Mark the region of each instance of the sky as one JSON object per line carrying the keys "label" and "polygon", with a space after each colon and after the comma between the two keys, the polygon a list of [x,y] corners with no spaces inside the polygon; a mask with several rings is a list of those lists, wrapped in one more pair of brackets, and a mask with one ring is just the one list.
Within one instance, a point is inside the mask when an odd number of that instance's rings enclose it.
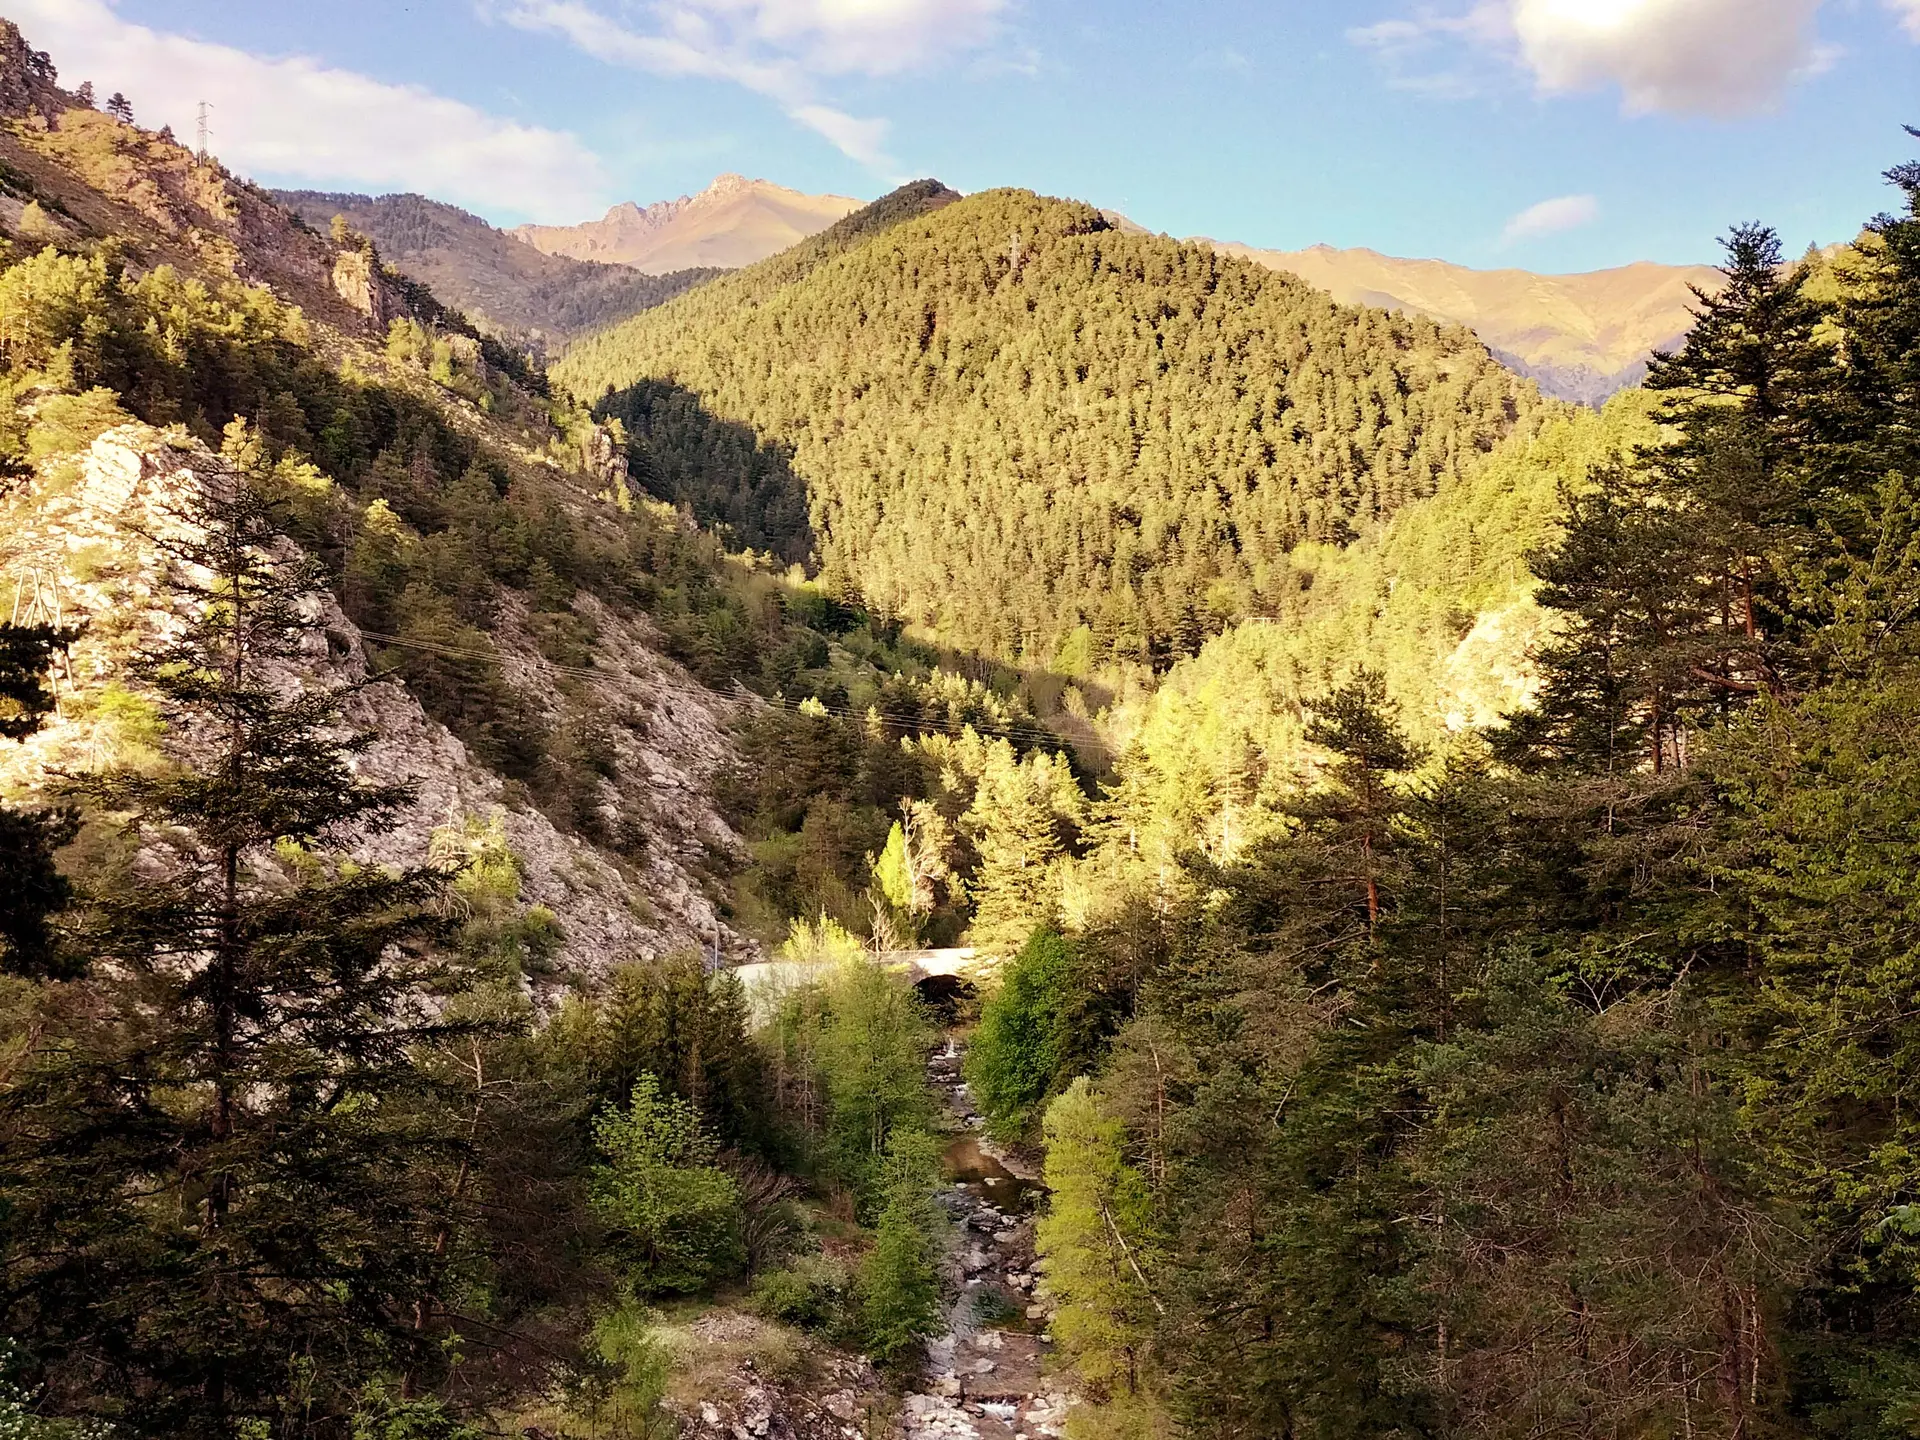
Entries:
{"label": "sky", "polygon": [[1205,5],[1149,0],[138,0],[0,0],[34,46],[50,51],[65,85],[126,94],[140,123],[193,137],[198,100],[211,102],[212,149],[233,169],[271,186],[430,194],[503,224],[587,220],[618,201],[671,199],[731,170],[804,190],[873,198],[907,179],[933,175],[965,193],[1012,184],[1117,209],[1153,230],[1287,249],[1318,243],[1561,273],[1627,263],[1711,261],[1728,226],[1757,218],[1777,227],[1790,250],[1847,238],[1890,201],[1880,172],[1920,152],[1901,124],[1920,124],[1920,0],[1212,0]]}

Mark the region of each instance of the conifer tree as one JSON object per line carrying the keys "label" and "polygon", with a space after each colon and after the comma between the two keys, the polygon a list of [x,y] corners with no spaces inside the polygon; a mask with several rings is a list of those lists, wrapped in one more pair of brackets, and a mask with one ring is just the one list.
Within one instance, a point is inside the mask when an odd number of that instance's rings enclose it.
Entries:
{"label": "conifer tree", "polygon": [[1722,289],[1696,292],[1701,309],[1683,349],[1655,359],[1647,384],[1662,394],[1670,439],[1568,494],[1568,516],[1561,540],[1534,559],[1542,602],[1570,619],[1542,653],[1543,688],[1534,715],[1517,717],[1499,744],[1507,758],[1569,763],[1592,774],[1686,768],[1692,734],[1763,693],[1779,695],[1804,679],[1806,632],[1814,620],[1798,600],[1800,577],[1844,541],[1815,512],[1831,516],[1836,474],[1819,459],[1832,450],[1837,431],[1827,399],[1842,383],[1832,346],[1821,334],[1825,309],[1806,294],[1807,267],[1786,267],[1774,231],[1748,224],[1729,234]]}
{"label": "conifer tree", "polygon": [[1787,583],[1806,546],[1817,542],[1811,509],[1822,476],[1812,462],[1822,431],[1820,401],[1839,379],[1831,344],[1820,336],[1825,310],[1805,293],[1809,268],[1786,265],[1777,233],[1761,225],[1741,225],[1725,239],[1724,285],[1712,293],[1696,288],[1700,311],[1683,349],[1654,359],[1646,383],[1664,395],[1676,438],[1647,456],[1665,504],[1683,513],[1692,531],[1691,567],[1702,581],[1701,602],[1712,607],[1712,645],[1689,661],[1689,675],[1711,690],[1747,695],[1786,684],[1775,647],[1794,620]]}
{"label": "conifer tree", "polygon": [[1063,761],[1040,753],[1018,761],[1005,741],[994,746],[963,826],[972,834],[981,859],[969,886],[976,905],[972,932],[976,946],[1007,955],[1017,952],[1036,928],[1054,924],[1058,917],[1060,881],[1055,866],[1063,850],[1060,805],[1079,796]]}
{"label": "conifer tree", "polygon": [[756,1147],[764,1143],[761,1060],[748,1035],[746,999],[737,975],[709,976],[699,954],[679,952],[664,958],[619,967],[592,1006],[592,1030],[588,1045],[597,1089],[607,1103],[623,1101],[646,1073],[667,1093],[694,1105],[714,1132],[729,1144]]}
{"label": "conifer tree", "polygon": [[314,1420],[343,1412],[370,1372],[434,1364],[434,1310],[446,1280],[454,1152],[421,1053],[459,1028],[441,1010],[463,976],[430,953],[446,872],[352,866],[338,848],[390,825],[408,792],[357,780],[352,760],[373,738],[342,727],[343,687],[301,682],[293,666],[324,649],[314,563],[291,553],[244,467],[205,477],[156,535],[190,619],[133,667],[177,740],[176,765],[154,772],[106,771],[78,787],[103,815],[120,817],[143,859],[90,896],[76,937],[97,976],[91,996],[0,1098],[8,1165],[0,1186],[5,1256],[0,1323],[57,1364],[62,1405],[152,1434],[230,1434],[299,1405]]}
{"label": "conifer tree", "polygon": [[861,1265],[856,1284],[862,1342],[870,1355],[882,1366],[898,1366],[911,1359],[919,1343],[935,1332],[939,1317],[939,1278],[936,1266],[943,1223],[932,1193],[937,1182],[937,1158],[932,1140],[924,1131],[902,1131],[891,1136],[875,1182],[881,1198],[875,1222],[875,1243]]}
{"label": "conifer tree", "polygon": [[1295,810],[1318,840],[1331,850],[1349,855],[1353,880],[1363,896],[1369,933],[1378,928],[1383,906],[1381,882],[1387,853],[1393,844],[1393,821],[1402,803],[1389,786],[1390,778],[1414,768],[1420,757],[1400,727],[1396,711],[1377,672],[1362,668],[1346,683],[1321,700],[1311,703],[1306,738],[1332,754],[1325,787],[1299,802]]}
{"label": "conifer tree", "polygon": [[[68,810],[28,811],[0,804],[0,873],[8,877],[0,896],[0,972],[39,977],[65,973],[65,965],[49,921],[71,899],[71,884],[55,866],[54,851],[73,836],[76,821]],[[37,730],[53,701],[42,680],[54,649],[74,637],[51,626],[0,625],[0,740],[19,740]]]}
{"label": "conifer tree", "polygon": [[1557,544],[1534,558],[1540,603],[1565,615],[1568,622],[1543,646],[1538,660],[1544,681],[1534,707],[1511,716],[1495,747],[1504,758],[1567,765],[1590,774],[1629,774],[1644,767],[1658,773],[1677,765],[1685,752],[1686,725],[1701,687],[1689,668],[1719,646],[1702,632],[1716,609],[1695,564],[1698,516],[1660,503],[1644,467],[1611,467],[1588,487],[1568,494],[1565,532]]}

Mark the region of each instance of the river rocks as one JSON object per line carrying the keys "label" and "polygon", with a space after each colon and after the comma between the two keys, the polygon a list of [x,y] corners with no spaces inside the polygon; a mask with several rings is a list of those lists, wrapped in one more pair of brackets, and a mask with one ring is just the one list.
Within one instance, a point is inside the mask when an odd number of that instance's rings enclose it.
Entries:
{"label": "river rocks", "polygon": [[1035,1180],[977,1132],[983,1128],[959,1079],[959,1051],[952,1045],[929,1063],[929,1082],[945,1095],[954,1141],[947,1151],[948,1173],[955,1181],[938,1197],[956,1223],[956,1233],[942,1270],[949,1294],[949,1332],[927,1343],[927,1377],[918,1393],[907,1396],[900,1422],[905,1440],[1031,1440],[1063,1434],[1069,1397],[1042,1376],[1043,1342],[1018,1318],[1044,1319],[1046,1307],[1020,1305],[1035,1290],[1032,1219],[1027,1213]]}
{"label": "river rocks", "polygon": [[907,1398],[903,1426],[905,1434],[918,1440],[980,1440],[980,1432],[956,1401],[943,1397],[912,1395]]}

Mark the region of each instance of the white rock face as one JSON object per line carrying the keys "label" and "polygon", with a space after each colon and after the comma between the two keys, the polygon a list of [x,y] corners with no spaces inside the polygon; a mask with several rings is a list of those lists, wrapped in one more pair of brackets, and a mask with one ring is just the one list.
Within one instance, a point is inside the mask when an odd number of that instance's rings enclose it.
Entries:
{"label": "white rock face", "polygon": [[[412,785],[415,798],[393,830],[363,839],[354,852],[363,863],[412,864],[426,860],[435,828],[499,815],[524,870],[523,899],[552,909],[565,933],[561,965],[591,975],[623,960],[692,947],[750,960],[755,947],[723,924],[702,867],[743,847],[710,800],[711,778],[732,756],[726,727],[738,703],[709,692],[652,647],[644,617],[617,615],[583,595],[581,609],[599,628],[595,673],[583,686],[610,716],[635,719],[614,729],[620,796],[643,817],[649,844],[638,861],[614,856],[559,830],[535,808],[507,803],[507,788],[424,710],[399,680],[369,685],[347,698],[344,718],[378,737],[357,763],[367,780]],[[0,502],[0,578],[20,593],[16,617],[83,625],[86,630],[54,677],[60,708],[41,732],[22,744],[0,747],[0,794],[21,798],[44,792],[59,773],[82,772],[110,762],[121,746],[114,718],[97,703],[134,653],[182,627],[189,616],[164,583],[167,560],[156,541],[180,530],[177,501],[221,472],[222,462],[202,447],[141,425],[125,425],[103,435],[67,474],[41,478]],[[291,689],[362,683],[369,668],[360,632],[327,593],[313,601],[321,630],[280,678]],[[550,666],[525,637],[510,603],[495,636],[507,676],[528,696],[553,697],[559,690]]]}

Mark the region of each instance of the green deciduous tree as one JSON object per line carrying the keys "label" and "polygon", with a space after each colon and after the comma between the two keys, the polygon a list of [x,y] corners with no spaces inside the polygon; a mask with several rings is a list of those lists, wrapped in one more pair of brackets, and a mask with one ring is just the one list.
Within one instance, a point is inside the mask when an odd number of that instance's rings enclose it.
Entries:
{"label": "green deciduous tree", "polygon": [[979,1024],[969,1040],[965,1063],[966,1079],[993,1134],[1014,1141],[1031,1129],[1053,1087],[1064,1080],[1059,1071],[1067,1056],[1067,1037],[1077,1008],[1072,990],[1075,958],[1070,942],[1053,930],[1035,930],[1017,955],[1003,967],[997,987],[983,1007]]}
{"label": "green deciduous tree", "polygon": [[704,1130],[696,1107],[663,1091],[655,1076],[643,1074],[635,1083],[625,1106],[604,1111],[593,1123],[594,1140],[602,1159],[589,1180],[593,1208],[612,1232],[630,1284],[643,1296],[697,1291],[737,1269],[743,1259],[738,1231],[740,1200],[737,1184],[717,1163],[718,1145]]}
{"label": "green deciduous tree", "polygon": [[893,1136],[922,1129],[931,1113],[925,1066],[936,1035],[923,1007],[903,976],[889,972],[863,954],[838,966],[829,984],[817,1053],[827,1103],[826,1140],[831,1161],[841,1178],[861,1189],[873,1204],[879,1200],[878,1179]]}
{"label": "green deciduous tree", "polygon": [[1158,1384],[1153,1349],[1156,1319],[1166,1309],[1155,1291],[1151,1198],[1141,1177],[1126,1160],[1124,1126],[1107,1111],[1100,1093],[1083,1077],[1076,1079],[1047,1109],[1044,1126],[1049,1210],[1038,1226],[1037,1245],[1046,1273],[1048,1289],[1060,1307],[1052,1328],[1062,1347],[1100,1398],[1130,1398]]}

